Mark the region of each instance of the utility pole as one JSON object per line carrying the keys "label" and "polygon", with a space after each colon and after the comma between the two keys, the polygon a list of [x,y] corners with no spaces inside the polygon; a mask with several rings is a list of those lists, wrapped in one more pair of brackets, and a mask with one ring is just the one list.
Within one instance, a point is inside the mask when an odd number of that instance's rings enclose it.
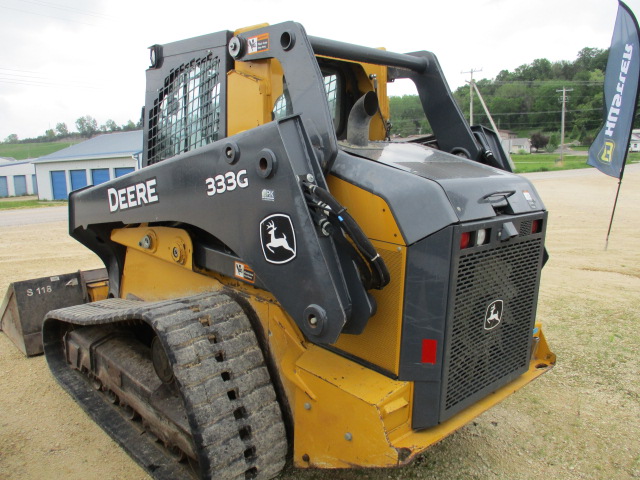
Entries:
{"label": "utility pole", "polygon": [[573,89],[567,89],[563,86],[562,90],[556,90],[557,93],[562,92],[562,96],[560,100],[562,103],[561,126],[560,154],[560,163],[563,163],[564,144],[565,128],[565,121],[566,103],[568,99],[565,93],[573,91]]}
{"label": "utility pole", "polygon": [[[486,115],[487,116],[494,131],[499,137],[498,129],[493,119],[475,82],[472,82],[472,85],[476,92]],[[512,171],[515,171],[515,166],[510,156],[510,152],[505,150],[505,154]]]}
{"label": "utility pole", "polygon": [[482,72],[482,68],[478,70],[472,68],[470,71],[462,72],[461,73],[461,74],[465,74],[469,73],[470,75],[470,81],[468,82],[470,85],[470,117],[469,124],[473,126],[473,83],[474,85],[473,74],[476,72]]}

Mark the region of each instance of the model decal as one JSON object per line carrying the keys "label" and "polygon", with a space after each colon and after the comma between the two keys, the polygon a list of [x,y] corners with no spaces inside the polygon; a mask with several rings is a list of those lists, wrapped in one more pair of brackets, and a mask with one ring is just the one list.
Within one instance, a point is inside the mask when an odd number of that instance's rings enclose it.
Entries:
{"label": "model decal", "polygon": [[107,189],[107,193],[110,213],[113,213],[119,210],[123,210],[142,206],[147,204],[158,203],[159,199],[156,189],[156,177],[145,181],[117,189],[112,187]]}
{"label": "model decal", "polygon": [[235,190],[237,188],[247,188],[249,184],[246,175],[247,175],[247,171],[243,169],[236,173],[231,171],[208,178],[205,181],[207,188],[207,195],[212,196]]}
{"label": "model decal", "polygon": [[285,214],[273,214],[263,219],[260,223],[260,236],[263,253],[266,260],[271,263],[276,264],[284,264],[294,259],[296,255],[296,241],[295,232],[290,217]]}

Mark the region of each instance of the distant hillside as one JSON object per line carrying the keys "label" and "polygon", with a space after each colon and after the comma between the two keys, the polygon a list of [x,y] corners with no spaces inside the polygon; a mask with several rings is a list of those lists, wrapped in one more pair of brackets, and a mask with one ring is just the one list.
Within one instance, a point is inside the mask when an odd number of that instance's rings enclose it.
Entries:
{"label": "distant hillside", "polygon": [[18,160],[22,160],[32,158],[36,158],[53,153],[77,143],[82,140],[70,140],[68,141],[62,141],[35,143],[0,143],[0,157],[12,157]]}
{"label": "distant hillside", "polygon": [[[608,54],[608,50],[586,47],[581,50],[574,61],[552,61],[542,58],[518,67],[514,71],[502,70],[495,79],[482,79],[475,82],[479,89],[498,128],[510,130],[523,137],[528,137],[535,132],[545,132],[547,136],[560,133],[562,104],[561,100],[563,87],[567,93],[565,129],[565,141],[578,141],[584,145],[590,144],[602,124],[603,108],[603,83]],[[391,119],[393,126],[391,132],[402,136],[431,133],[431,129],[423,113],[419,98],[415,94],[390,98]],[[470,100],[470,89],[468,85],[455,89],[454,97],[465,117],[469,120]],[[474,92],[474,113],[473,124],[490,126],[490,124]],[[640,120],[636,120],[636,128],[640,127]]]}

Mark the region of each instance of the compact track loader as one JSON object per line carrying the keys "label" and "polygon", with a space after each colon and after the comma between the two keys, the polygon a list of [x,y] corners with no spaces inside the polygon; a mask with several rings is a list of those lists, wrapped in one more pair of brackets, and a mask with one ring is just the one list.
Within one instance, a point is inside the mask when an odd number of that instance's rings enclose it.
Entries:
{"label": "compact track loader", "polygon": [[[514,174],[494,132],[467,124],[450,92],[435,56],[428,52],[398,54],[308,36],[300,24],[289,22],[218,33],[152,47],[145,102],[143,168],[120,178],[71,193],[69,201],[70,234],[103,259],[109,280],[84,303],[47,312],[41,329],[45,355],[55,377],[83,408],[155,478],[269,479],[278,475],[288,457],[300,468],[388,467],[405,463],[549,369],[556,362],[535,319],[541,268],[545,261],[546,209],[530,182]],[[433,135],[391,141],[387,83],[404,77],[414,81]]]}

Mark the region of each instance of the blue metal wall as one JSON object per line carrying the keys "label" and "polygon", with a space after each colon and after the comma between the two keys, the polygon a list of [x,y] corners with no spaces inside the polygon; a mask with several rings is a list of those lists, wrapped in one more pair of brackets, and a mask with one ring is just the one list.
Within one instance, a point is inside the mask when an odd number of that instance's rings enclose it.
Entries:
{"label": "blue metal wall", "polygon": [[134,168],[132,167],[123,167],[121,168],[115,168],[115,177],[117,178],[121,176],[125,175],[134,171]]}
{"label": "blue metal wall", "polygon": [[105,168],[103,169],[92,169],[91,171],[92,181],[93,185],[97,185],[105,182],[110,180],[109,169]]}
{"label": "blue metal wall", "polygon": [[24,175],[14,175],[14,188],[15,196],[20,196],[27,195],[27,191],[26,176]]}
{"label": "blue metal wall", "polygon": [[66,200],[68,196],[66,178],[66,171],[50,171],[51,176],[53,199],[58,200]]}
{"label": "blue metal wall", "polygon": [[76,190],[87,186],[87,179],[86,170],[70,170],[71,190]]}

